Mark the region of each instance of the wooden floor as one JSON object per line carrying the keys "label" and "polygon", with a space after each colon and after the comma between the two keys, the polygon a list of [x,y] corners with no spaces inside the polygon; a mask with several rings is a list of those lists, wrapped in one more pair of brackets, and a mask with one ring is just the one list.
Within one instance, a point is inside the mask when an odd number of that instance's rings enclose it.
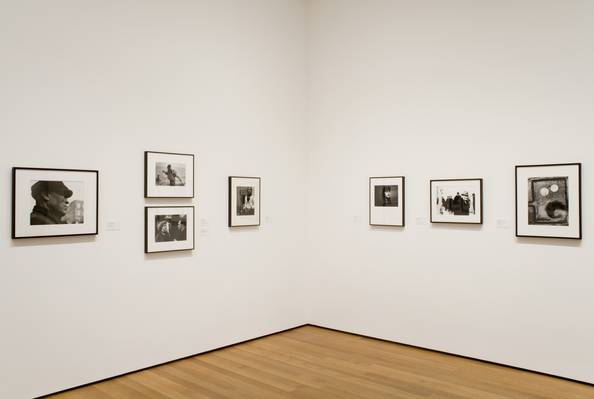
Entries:
{"label": "wooden floor", "polygon": [[339,399],[356,398],[451,399],[594,399],[594,387],[536,374],[380,341],[308,326],[235,346],[60,394],[50,397],[54,399],[215,398],[263,399],[268,398],[302,398]]}

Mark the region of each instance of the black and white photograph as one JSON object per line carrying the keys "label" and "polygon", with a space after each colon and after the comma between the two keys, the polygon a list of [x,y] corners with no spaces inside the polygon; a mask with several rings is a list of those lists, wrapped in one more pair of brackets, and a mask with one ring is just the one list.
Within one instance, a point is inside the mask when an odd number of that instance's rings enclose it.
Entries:
{"label": "black and white photograph", "polygon": [[563,177],[529,178],[529,186],[528,193],[529,199],[528,212],[528,223],[532,225],[569,226],[569,201],[567,188],[568,186],[568,176]]}
{"label": "black and white photograph", "polygon": [[256,226],[260,226],[260,183],[261,179],[258,177],[245,177],[231,176],[229,179],[229,227]]}
{"label": "black and white photograph", "polygon": [[194,155],[151,151],[145,151],[145,198],[194,198]]}
{"label": "black and white photograph", "polygon": [[13,172],[13,225],[12,238],[23,238],[80,235],[93,235],[98,233],[98,171],[91,170],[26,168],[14,167]]}
{"label": "black and white photograph", "polygon": [[376,185],[375,188],[375,207],[398,207],[399,198],[398,197],[398,193],[399,189],[398,185]]}
{"label": "black and white photograph", "polygon": [[370,177],[370,201],[369,224],[372,226],[390,226],[403,227],[405,223],[404,206],[404,190],[405,178],[400,175],[395,177]]}
{"label": "black and white photograph", "polygon": [[155,166],[156,166],[155,176],[155,184],[158,186],[185,186],[186,178],[186,169],[185,164],[157,162]]}
{"label": "black and white photograph", "polygon": [[516,166],[516,235],[520,237],[540,237],[581,239],[582,235],[581,226],[581,164],[565,164]]}
{"label": "black and white photograph", "polygon": [[253,216],[255,213],[255,196],[254,194],[256,189],[252,186],[238,186],[236,189],[237,201],[236,216]]}
{"label": "black and white photograph", "polygon": [[483,202],[483,179],[477,178],[472,179],[455,179],[431,180],[430,185],[431,199],[431,223],[437,223],[483,224],[483,214],[482,210]]}
{"label": "black and white photograph", "polygon": [[145,207],[145,253],[166,252],[175,251],[190,250],[194,249],[194,206],[155,206],[155,207]]}
{"label": "black and white photograph", "polygon": [[171,215],[155,215],[155,242],[187,241],[187,214],[173,214]]}

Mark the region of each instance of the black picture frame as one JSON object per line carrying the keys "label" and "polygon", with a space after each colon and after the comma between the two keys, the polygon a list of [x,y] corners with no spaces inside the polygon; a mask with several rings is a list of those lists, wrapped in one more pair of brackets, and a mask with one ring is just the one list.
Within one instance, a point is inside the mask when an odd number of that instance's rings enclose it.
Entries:
{"label": "black picture frame", "polygon": [[[228,227],[232,228],[243,227],[256,227],[261,225],[261,177],[247,176],[229,176],[228,179]],[[233,212],[234,208],[233,203],[233,187],[235,179],[252,179],[257,181],[258,190],[257,207],[257,211],[258,215],[257,219],[257,223],[237,224],[232,222],[234,221]]]}
{"label": "black picture frame", "polygon": [[[195,154],[179,153],[170,152],[152,151],[144,151],[144,198],[184,198],[191,199],[195,198]],[[151,188],[149,181],[149,156],[152,154],[168,156],[191,157],[191,162],[192,166],[191,169],[192,173],[191,186],[191,195],[151,195],[149,192]]]}
{"label": "black picture frame", "polygon": [[[405,176],[373,176],[369,178],[369,226],[386,227],[406,227],[406,180]],[[401,196],[402,202],[399,207],[400,207],[401,217],[402,222],[399,224],[394,224],[372,223],[372,218],[373,196],[374,194],[372,189],[373,187],[373,181],[379,179],[401,179]]]}
{"label": "black picture frame", "polygon": [[[170,252],[193,251],[195,250],[195,243],[196,239],[195,234],[195,206],[191,205],[186,206],[178,205],[174,206],[145,206],[144,215],[144,250],[145,254],[163,253]],[[150,250],[149,245],[149,209],[192,209],[192,241],[191,239],[192,247],[190,248],[164,250]]]}
{"label": "black picture frame", "polygon": [[[18,239],[41,238],[62,237],[85,236],[91,236],[98,235],[99,231],[99,170],[79,169],[57,168],[23,167],[12,167],[12,197],[11,234],[11,238],[16,240]],[[93,231],[86,233],[51,234],[35,235],[18,235],[17,216],[17,175],[19,171],[61,172],[70,173],[74,173],[95,174],[95,194],[94,198],[95,204],[95,214],[94,219],[95,227]],[[61,224],[57,224],[54,226],[62,226]]]}
{"label": "black picture frame", "polygon": [[[482,225],[484,222],[484,182],[483,178],[461,178],[457,179],[432,179],[429,184],[430,190],[430,222],[433,224],[447,224],[470,225]],[[435,220],[434,216],[433,195],[433,185],[438,182],[478,182],[479,184],[480,200],[478,204],[480,208],[480,216],[479,221],[475,222],[444,221],[439,221]]]}
{"label": "black picture frame", "polygon": [[[582,193],[582,178],[583,170],[582,163],[578,162],[573,163],[563,163],[516,165],[515,168],[515,236],[518,238],[545,238],[567,240],[583,240],[583,217],[582,212],[583,208]],[[547,168],[550,167],[577,167],[577,187],[578,193],[577,198],[578,204],[576,208],[579,213],[577,223],[579,224],[577,236],[563,236],[552,234],[548,235],[522,234],[519,232],[520,228],[519,219],[519,209],[521,205],[519,202],[519,178],[518,174],[521,169],[534,168]],[[573,203],[573,200],[567,204]]]}

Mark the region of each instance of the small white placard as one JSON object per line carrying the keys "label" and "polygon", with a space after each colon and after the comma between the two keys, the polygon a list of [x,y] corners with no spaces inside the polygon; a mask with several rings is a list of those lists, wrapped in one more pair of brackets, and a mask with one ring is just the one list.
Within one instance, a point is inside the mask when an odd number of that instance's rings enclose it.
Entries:
{"label": "small white placard", "polygon": [[106,230],[109,231],[120,231],[120,223],[116,221],[108,221],[106,225]]}
{"label": "small white placard", "polygon": [[511,220],[506,218],[499,218],[501,219],[497,219],[497,228],[500,229],[511,229],[513,226],[513,224]]}
{"label": "small white placard", "polygon": [[200,235],[203,236],[208,236],[209,232],[209,224],[207,219],[203,218],[201,218],[200,221]]}

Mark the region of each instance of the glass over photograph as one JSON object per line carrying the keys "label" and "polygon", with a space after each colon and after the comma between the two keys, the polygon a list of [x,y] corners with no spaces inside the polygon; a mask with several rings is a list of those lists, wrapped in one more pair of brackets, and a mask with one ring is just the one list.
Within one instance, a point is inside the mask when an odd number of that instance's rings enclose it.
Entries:
{"label": "glass over photograph", "polygon": [[194,249],[194,206],[154,206],[150,207],[145,207],[145,253],[168,252]]}
{"label": "glass over photograph", "polygon": [[450,180],[432,180],[430,185],[431,187],[431,223],[457,223],[482,224],[482,197],[483,183],[482,179],[452,179]]}
{"label": "glass over photograph", "polygon": [[582,219],[581,212],[582,208],[581,193],[581,163],[572,164],[530,165],[516,167],[516,236],[521,237],[532,237],[582,239]]}
{"label": "glass over photograph", "polygon": [[369,222],[370,226],[383,226],[404,227],[405,222],[404,203],[404,196],[405,178],[402,176],[394,177],[371,177],[369,181]]}
{"label": "glass over photograph", "polygon": [[228,180],[229,187],[228,188],[228,227],[256,226],[260,226],[260,189],[261,179],[258,177],[245,177],[231,176]]}
{"label": "glass over photograph", "polygon": [[91,170],[28,168],[13,168],[13,238],[21,238],[44,237],[68,235],[90,235],[97,234],[98,210],[98,172]]}
{"label": "glass over photograph", "polygon": [[152,151],[145,151],[145,171],[144,194],[146,198],[194,198],[194,154],[189,154],[171,153]]}

